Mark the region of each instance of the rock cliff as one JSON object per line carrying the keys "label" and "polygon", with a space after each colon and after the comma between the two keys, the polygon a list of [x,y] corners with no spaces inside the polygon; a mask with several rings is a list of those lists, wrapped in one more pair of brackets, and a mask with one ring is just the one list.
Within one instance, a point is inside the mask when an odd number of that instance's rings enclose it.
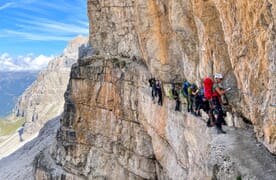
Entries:
{"label": "rock cliff", "polygon": [[117,55],[142,59],[146,64],[152,75],[165,82],[183,81],[185,79],[198,83],[203,78],[220,71],[225,77],[225,84],[233,88],[231,99],[231,104],[234,114],[245,118],[252,122],[257,136],[271,152],[276,153],[275,114],[275,109],[269,105],[276,103],[276,94],[275,27],[275,2],[267,0],[239,1],[233,0],[229,1],[207,0],[202,1],[196,0],[185,1],[181,0],[174,0],[166,1],[160,0],[138,1],[88,1],[90,24],[90,41],[100,54],[107,55]]}
{"label": "rock cliff", "polygon": [[82,59],[72,68],[70,82],[65,96],[66,98],[65,107],[60,129],[57,134],[57,145],[49,157],[49,149],[38,156],[35,175],[37,179],[164,179],[234,179],[238,178],[247,179],[272,179],[276,174],[276,159],[266,151],[254,138],[254,134],[247,130],[228,128],[226,135],[216,135],[214,128],[207,128],[203,119],[197,118],[185,112],[174,112],[174,102],[165,97],[164,103],[162,107],[152,102],[147,80],[150,75],[146,65],[142,61],[132,60],[120,57],[107,58],[98,56]]}
{"label": "rock cliff", "polygon": [[[94,56],[80,58],[72,68],[69,85],[65,95],[64,112],[60,128],[57,134],[57,145],[52,151],[51,156],[47,155],[48,151],[42,152],[37,159],[35,175],[37,179],[199,179],[273,179],[276,175],[276,165],[275,156],[271,155],[276,153],[276,125],[275,108],[269,105],[276,102],[275,20],[276,14],[274,1],[266,0],[223,1],[213,0],[150,0],[146,1],[134,0],[108,0],[104,1],[88,0],[88,13],[90,21],[90,42],[94,49]],[[182,107],[182,112],[174,112],[174,102],[166,96],[171,82],[182,82],[186,79],[197,84],[205,77],[212,76],[216,71],[224,74],[224,84],[234,89],[229,93],[230,103],[227,121],[229,126],[226,135],[217,135],[212,128],[206,128],[204,118],[196,118],[188,113]],[[152,76],[161,80],[164,94],[164,103],[161,107],[152,102],[147,80]],[[252,125],[254,133],[249,130]],[[270,152],[265,151],[263,144]]]}
{"label": "rock cliff", "polygon": [[25,124],[24,131],[29,134],[33,134],[37,132],[44,126],[45,122],[61,114],[63,110],[64,100],[64,94],[69,80],[69,76],[72,64],[76,62],[79,55],[78,51],[80,46],[87,43],[88,39],[82,36],[78,36],[69,42],[62,55],[59,56],[50,61],[47,68],[41,71],[38,76],[36,81],[21,95],[13,111],[14,111],[15,116],[20,116],[25,118]]}

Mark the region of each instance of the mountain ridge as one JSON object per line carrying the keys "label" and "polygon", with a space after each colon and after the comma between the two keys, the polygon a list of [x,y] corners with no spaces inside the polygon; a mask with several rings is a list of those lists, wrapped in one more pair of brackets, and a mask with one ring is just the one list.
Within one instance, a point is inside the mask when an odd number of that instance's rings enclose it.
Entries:
{"label": "mountain ridge", "polygon": [[63,95],[66,89],[72,64],[73,64],[77,61],[79,54],[78,52],[81,45],[87,44],[87,37],[79,36],[69,41],[67,47],[63,50],[63,54],[56,57],[48,63],[47,69],[41,71],[38,76],[36,81],[22,94],[17,103],[14,109],[15,116],[24,117],[25,119],[25,123],[24,132],[29,134],[36,133],[44,124],[48,120],[61,114],[63,110],[63,106],[64,100]]}

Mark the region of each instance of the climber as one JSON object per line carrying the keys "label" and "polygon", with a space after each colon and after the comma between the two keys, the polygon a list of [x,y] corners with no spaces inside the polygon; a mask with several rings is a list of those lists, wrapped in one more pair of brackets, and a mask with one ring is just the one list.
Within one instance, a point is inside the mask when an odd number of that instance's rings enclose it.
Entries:
{"label": "climber", "polygon": [[204,89],[202,86],[200,89],[199,88],[195,94],[194,100],[195,104],[195,115],[197,116],[201,116],[200,111],[200,109],[203,109],[207,114],[209,104],[208,103],[205,99],[204,96]]}
{"label": "climber", "polygon": [[182,96],[186,99],[187,109],[188,113],[190,110],[189,108],[191,103],[188,97],[188,89],[191,85],[187,80],[183,83],[181,91]]}
{"label": "climber", "polygon": [[221,99],[220,99],[223,94],[225,94],[226,90],[225,92],[221,87],[222,87],[221,83],[222,83],[223,78],[222,74],[218,73],[216,73],[214,77],[214,82],[212,88],[213,93],[212,98],[212,104],[214,109],[213,113],[214,113],[215,120],[215,124],[217,129],[217,132],[218,134],[223,133],[227,133],[222,129],[222,125],[225,121],[224,122],[224,117],[222,108],[221,103]]}
{"label": "climber", "polygon": [[180,111],[180,100],[178,90],[179,92],[179,86],[174,84],[172,84],[172,87],[169,91],[169,95],[170,99],[174,99],[176,102],[175,111]]}
{"label": "climber", "polygon": [[24,131],[24,128],[22,127],[17,131],[19,136],[19,141],[22,142],[23,140],[22,136]]}
{"label": "climber", "polygon": [[198,92],[197,86],[194,84],[193,84],[188,87],[188,92],[187,103],[188,101],[187,106],[187,108],[188,112],[192,112],[190,113],[195,114],[193,107],[194,101],[195,96]]}
{"label": "climber", "polygon": [[152,89],[152,94],[151,92],[152,96],[152,101],[154,101],[154,99],[157,95],[156,90],[156,81],[154,77],[150,79],[149,80],[149,84]]}
{"label": "climber", "polygon": [[157,80],[156,83],[156,93],[158,97],[158,105],[162,106],[162,93],[161,84],[159,80]]}
{"label": "climber", "polygon": [[208,114],[207,127],[212,127],[212,123],[210,122],[214,122],[214,117],[212,111],[212,109],[210,107],[209,101],[205,98],[204,93],[204,82],[202,79],[201,84],[202,85],[201,87],[195,98],[195,115],[197,116],[201,116],[200,112],[200,108],[201,109],[206,113]]}

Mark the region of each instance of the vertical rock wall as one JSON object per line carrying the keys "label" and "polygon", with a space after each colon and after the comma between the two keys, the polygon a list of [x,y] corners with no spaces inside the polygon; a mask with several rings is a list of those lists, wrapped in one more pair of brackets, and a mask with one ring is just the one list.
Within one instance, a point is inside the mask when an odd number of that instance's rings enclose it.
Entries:
{"label": "vertical rock wall", "polygon": [[[203,119],[197,118],[185,112],[174,112],[175,102],[164,96],[164,105],[160,106],[152,102],[150,89],[147,81],[150,73],[143,62],[127,58],[117,57],[110,58],[98,56],[80,59],[72,69],[69,85],[65,96],[66,100],[61,126],[57,134],[57,145],[52,150],[49,157],[49,149],[43,152],[37,157],[35,175],[37,179],[176,179],[234,179],[238,178],[247,179],[270,179],[276,175],[276,159],[272,156],[254,139],[253,134],[245,130],[236,130],[232,128],[227,128],[227,135],[217,135],[212,128],[207,128]],[[169,84],[164,84],[165,88]]]}
{"label": "vertical rock wall", "polygon": [[[120,61],[116,58],[108,60],[104,58],[99,57],[95,59],[82,60],[78,66],[73,67],[71,74],[71,80],[65,96],[67,100],[65,104],[64,114],[61,128],[57,135],[58,145],[54,155],[56,162],[73,175],[64,174],[66,178],[82,177],[90,179],[99,179],[107,177],[114,179],[124,179],[127,177],[131,179],[155,179],[156,175],[155,170],[156,166],[150,137],[139,123],[138,116],[138,96],[139,87],[144,86],[142,81],[149,74],[145,70],[144,66],[136,68],[137,63],[132,63],[127,59]],[[38,168],[37,175],[38,179],[46,175]],[[128,65],[127,72],[121,69]],[[55,177],[53,174],[48,177]]]}
{"label": "vertical rock wall", "polygon": [[229,94],[231,101],[231,106],[234,116],[241,116],[253,123],[257,136],[266,146],[270,151],[275,153],[276,141],[275,130],[276,126],[275,108],[269,105],[276,103],[276,73],[275,50],[275,2],[266,0],[240,1],[234,0],[228,1],[202,0],[176,0],[164,1],[160,0],[138,1],[101,1],[89,0],[88,5],[88,13],[90,21],[90,42],[100,55],[117,55],[142,59],[147,65],[152,75],[165,82],[173,82],[187,80],[199,84],[200,80],[217,72],[223,73],[225,77],[225,85],[233,88]]}

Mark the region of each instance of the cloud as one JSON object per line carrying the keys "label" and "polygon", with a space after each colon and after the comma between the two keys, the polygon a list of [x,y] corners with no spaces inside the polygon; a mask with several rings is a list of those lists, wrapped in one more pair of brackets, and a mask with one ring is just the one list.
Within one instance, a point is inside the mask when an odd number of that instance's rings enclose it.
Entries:
{"label": "cloud", "polygon": [[42,41],[67,41],[71,39],[77,35],[75,34],[80,34],[87,35],[88,33],[88,24],[83,21],[78,21],[76,22],[80,25],[68,23],[62,23],[54,21],[52,21],[42,18],[34,18],[32,19],[19,19],[16,25],[18,28],[18,30],[2,30],[0,37],[17,37],[29,40]]}
{"label": "cloud", "polygon": [[89,23],[86,21],[79,20],[78,22],[77,20],[77,23],[83,26],[88,27],[89,27]]}
{"label": "cloud", "polygon": [[7,37],[11,37],[18,36],[18,37],[30,40],[39,41],[67,41],[71,39],[73,38],[69,36],[52,36],[49,34],[41,34],[37,33],[37,34],[30,32],[22,32],[10,30],[4,30],[3,32],[6,36]]}
{"label": "cloud", "polygon": [[69,34],[88,34],[88,23],[84,25],[79,25],[68,23],[62,23],[54,21],[50,21],[43,19],[39,18],[41,19],[33,19],[27,22],[26,20],[25,23],[30,23],[27,25],[31,28],[35,27],[37,29],[43,30],[43,32],[47,32],[52,34],[56,33]]}
{"label": "cloud", "polygon": [[76,25],[67,24],[63,23],[37,23],[37,25],[42,27],[43,28],[48,28],[50,30],[61,32],[74,33],[78,33],[87,34],[88,30],[87,26],[86,28],[80,27]]}
{"label": "cloud", "polygon": [[9,54],[8,53],[4,53],[0,56],[0,60],[5,59],[5,61],[11,61],[11,58]]}
{"label": "cloud", "polygon": [[0,57],[0,71],[29,71],[40,70],[46,68],[50,60],[51,60],[55,57],[51,56],[40,55],[36,57],[34,55],[30,54],[28,54],[24,56],[11,57],[8,53],[3,53]]}
{"label": "cloud", "polygon": [[78,34],[82,33],[83,34],[87,34],[89,25],[88,22],[87,22],[80,20],[75,20],[74,23],[70,22],[64,23],[66,22],[60,22],[43,18],[33,18],[33,17],[29,19],[18,19],[17,21],[25,25],[24,26],[24,27],[30,29],[42,30],[45,32],[49,32],[54,33],[58,32],[74,34]]}
{"label": "cloud", "polygon": [[7,8],[13,5],[15,3],[11,2],[7,2],[9,3],[5,3],[5,4],[0,6],[0,10],[6,9]]}
{"label": "cloud", "polygon": [[33,68],[40,69],[47,66],[49,61],[54,58],[51,56],[52,57],[48,57],[44,55],[40,55],[38,56],[34,59],[32,60],[30,64]]}

